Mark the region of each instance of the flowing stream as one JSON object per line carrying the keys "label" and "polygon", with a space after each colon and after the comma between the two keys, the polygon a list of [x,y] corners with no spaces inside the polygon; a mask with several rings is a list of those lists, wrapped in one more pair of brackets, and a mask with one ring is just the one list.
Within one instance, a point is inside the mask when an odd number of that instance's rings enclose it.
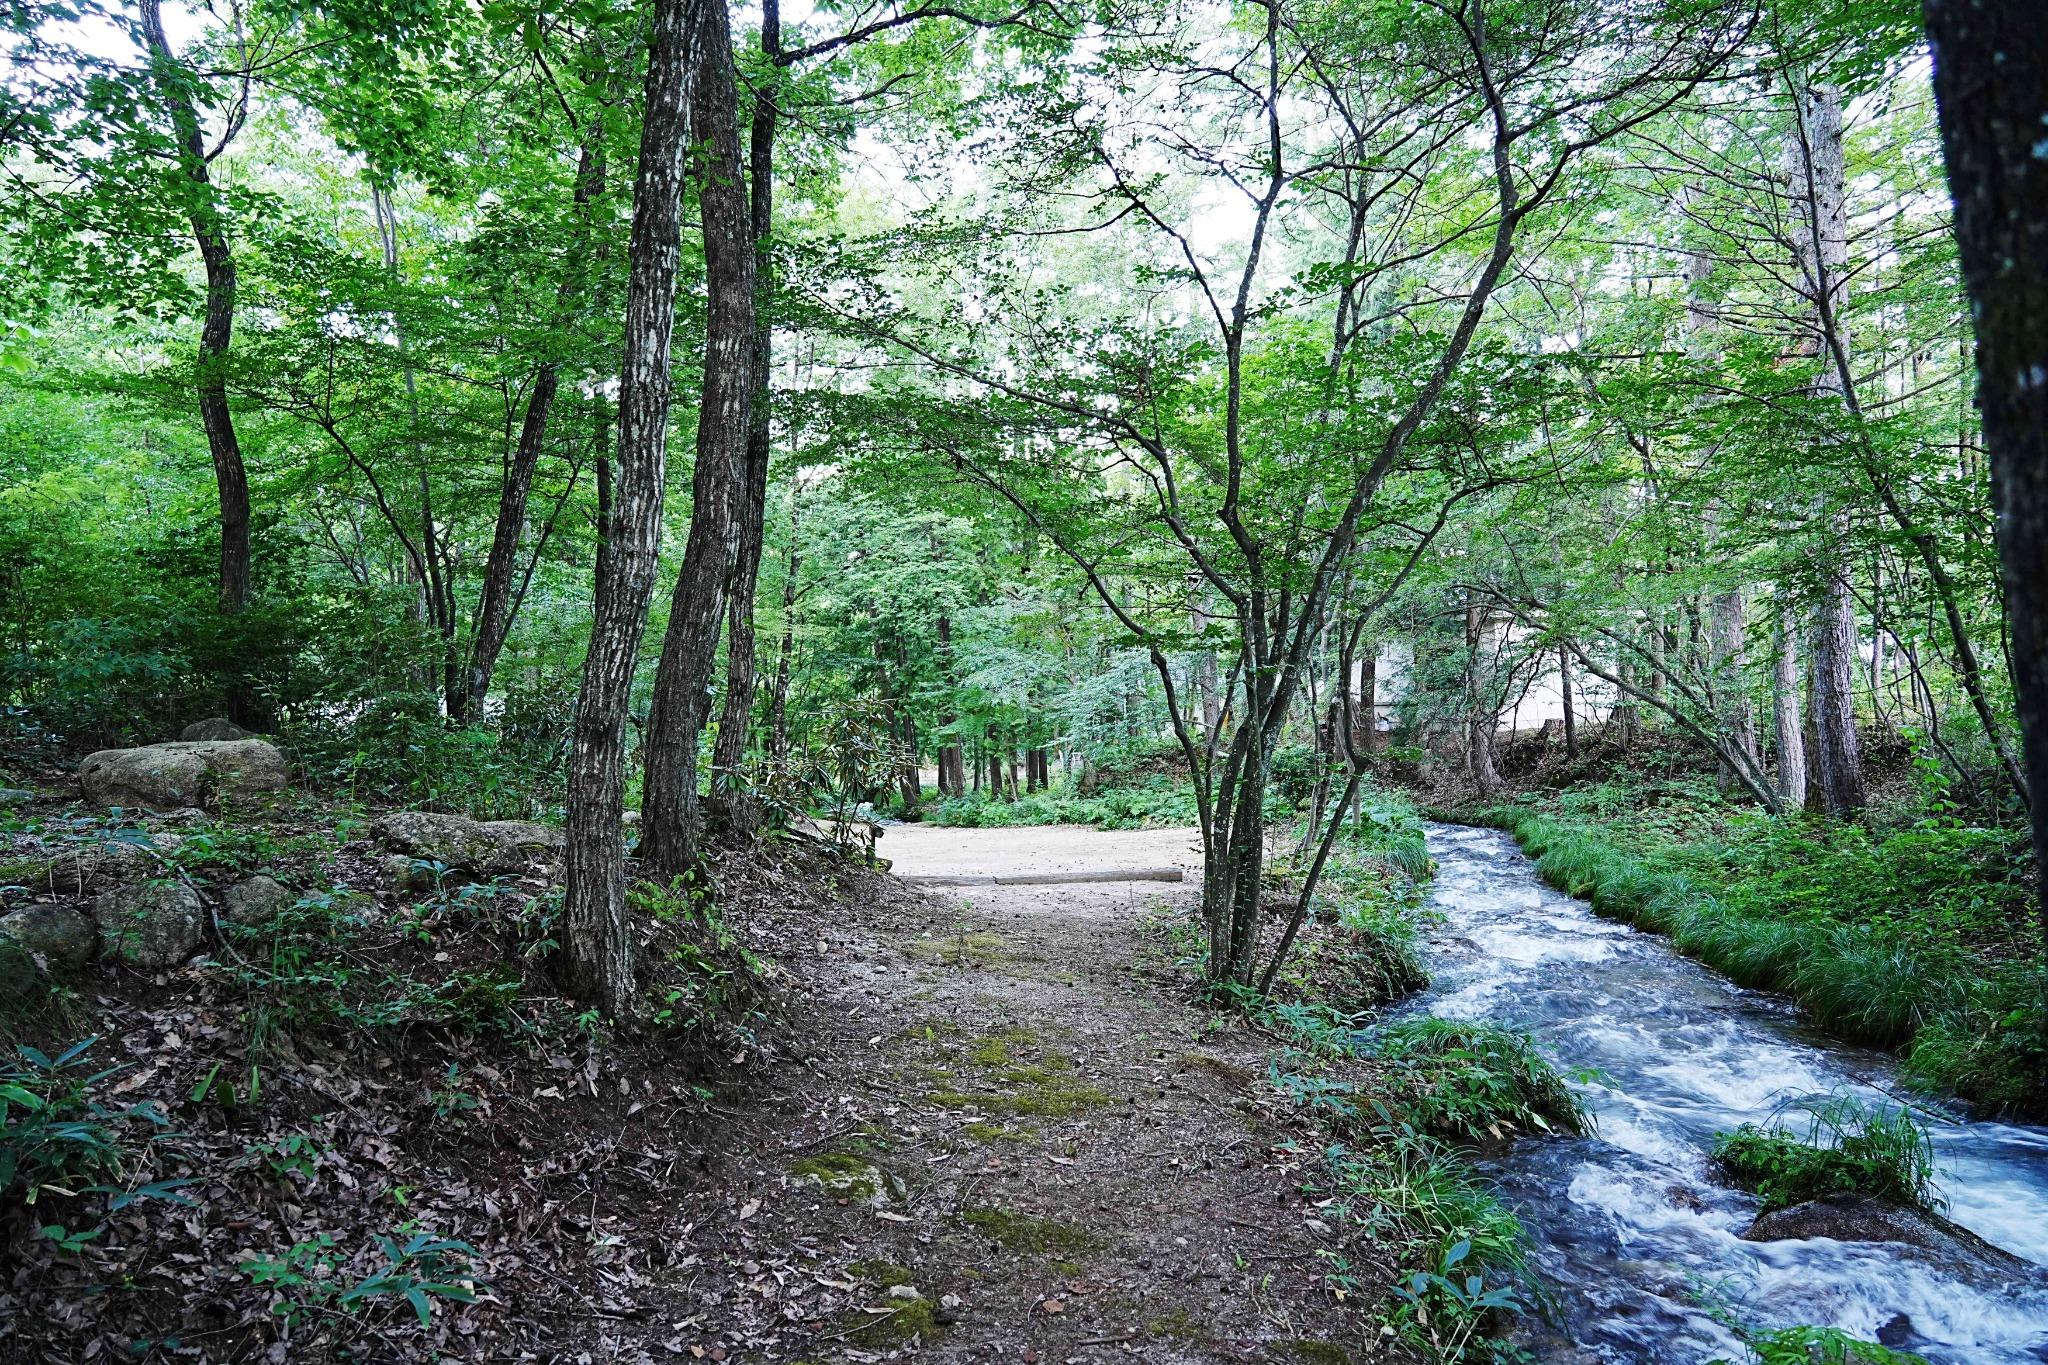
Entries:
{"label": "flowing stream", "polygon": [[1593,1138],[1521,1142],[1486,1166],[1535,1238],[1534,1264],[1556,1293],[1559,1340],[1531,1342],[1549,1360],[1676,1364],[1742,1357],[1739,1343],[1706,1304],[1753,1326],[1822,1325],[1917,1352],[1942,1365],[2048,1362],[2048,1128],[1930,1119],[1948,1218],[2025,1261],[2011,1264],[1961,1251],[1829,1239],[1742,1241],[1759,1203],[1718,1181],[1708,1155],[1715,1133],[1769,1118],[1788,1098],[1847,1090],[1890,1103],[1897,1092],[1888,1058],[1820,1037],[1785,1002],[1741,988],[1681,956],[1663,939],[1596,916],[1588,905],[1546,887],[1506,833],[1432,824],[1427,841],[1439,867],[1431,899],[1445,919],[1430,947],[1434,983],[1413,1008],[1526,1028],[1561,1067],[1598,1072],[1578,1086],[1599,1127]]}

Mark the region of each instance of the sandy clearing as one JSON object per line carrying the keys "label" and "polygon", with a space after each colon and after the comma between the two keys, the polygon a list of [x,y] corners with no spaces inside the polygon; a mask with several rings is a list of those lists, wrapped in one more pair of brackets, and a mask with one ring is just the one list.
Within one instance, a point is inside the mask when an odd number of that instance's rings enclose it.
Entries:
{"label": "sandy clearing", "polygon": [[1043,874],[1179,866],[1194,874],[1200,867],[1200,834],[1192,828],[1103,831],[1079,824],[993,829],[950,828],[921,824],[886,826],[878,851],[898,874],[927,876]]}

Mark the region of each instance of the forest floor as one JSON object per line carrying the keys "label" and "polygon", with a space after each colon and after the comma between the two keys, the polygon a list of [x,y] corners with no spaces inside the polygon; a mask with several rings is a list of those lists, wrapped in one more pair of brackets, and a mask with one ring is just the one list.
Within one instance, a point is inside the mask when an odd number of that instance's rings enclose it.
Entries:
{"label": "forest floor", "polygon": [[[693,1300],[673,1338],[692,1357],[876,1360],[900,1351],[942,1361],[1339,1361],[1366,1357],[1376,1321],[1326,1288],[1324,1255],[1341,1244],[1303,1188],[1320,1164],[1317,1131],[1263,1081],[1270,1042],[1231,1017],[1193,1006],[1148,915],[1194,891],[1188,881],[969,886],[861,906],[843,922],[822,927],[807,999],[790,1022],[809,1055],[759,1087],[680,1210],[705,1239],[680,1295]],[[1192,831],[1110,833],[1067,827],[992,832],[901,827],[882,841],[898,873],[930,875],[1084,872],[1192,862]]]}
{"label": "forest floor", "polygon": [[[366,812],[301,792],[219,813],[103,814],[78,807],[68,775],[55,773],[0,819],[5,905],[80,915],[108,885],[196,891],[213,924],[197,957],[157,971],[98,961],[76,968],[14,1037],[56,1051],[96,1035],[91,1052],[32,1080],[109,1142],[97,1174],[113,1179],[0,1213],[0,1358],[29,1360],[540,1361],[619,1365],[675,1361],[1338,1361],[1377,1357],[1378,1308],[1334,1287],[1333,1269],[1385,1286],[1395,1269],[1314,1193],[1327,1134],[1267,1077],[1279,1041],[1232,1012],[1200,1008],[1173,934],[1196,880],[914,887],[798,843],[717,855],[718,930],[655,905],[647,951],[673,1021],[622,1035],[593,1026],[542,967],[552,875],[543,861],[492,879],[395,887]],[[906,876],[1076,875],[1195,863],[1192,831],[988,830],[890,828],[881,849]],[[258,867],[282,882],[278,906],[242,924],[224,919],[231,893]],[[162,1186],[157,1196],[104,1204],[100,1190]]]}

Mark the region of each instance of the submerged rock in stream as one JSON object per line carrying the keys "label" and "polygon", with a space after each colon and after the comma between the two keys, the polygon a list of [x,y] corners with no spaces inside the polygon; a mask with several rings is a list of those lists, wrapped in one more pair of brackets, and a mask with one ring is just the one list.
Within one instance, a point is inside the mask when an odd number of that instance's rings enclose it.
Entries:
{"label": "submerged rock in stream", "polygon": [[1837,1194],[1761,1214],[1742,1235],[1744,1241],[1761,1242],[1826,1238],[1841,1242],[1874,1242],[1910,1246],[1923,1252],[1946,1273],[1979,1284],[2039,1275],[2039,1268],[1932,1212],[1859,1194]]}

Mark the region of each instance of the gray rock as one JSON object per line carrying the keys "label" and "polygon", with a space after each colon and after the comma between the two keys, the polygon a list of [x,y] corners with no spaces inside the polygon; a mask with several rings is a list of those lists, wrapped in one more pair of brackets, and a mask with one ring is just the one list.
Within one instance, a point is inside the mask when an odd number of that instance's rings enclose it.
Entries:
{"label": "gray rock", "polygon": [[433,889],[434,877],[432,870],[413,857],[402,853],[392,853],[383,858],[380,865],[385,883],[398,892],[421,892]]}
{"label": "gray rock", "polygon": [[61,845],[55,853],[9,864],[0,877],[6,884],[28,886],[31,890],[73,894],[139,881],[160,873],[162,856],[174,851],[182,842],[180,835],[160,833],[147,836],[147,844],[119,839]]}
{"label": "gray rock", "polygon": [[223,917],[237,924],[248,925],[266,922],[297,898],[292,890],[266,874],[259,873],[221,889],[220,896]]}
{"label": "gray rock", "polygon": [[88,756],[80,767],[80,779],[87,800],[103,805],[179,808],[203,805],[214,792],[255,792],[281,790],[288,783],[284,754],[268,742],[254,738],[228,741],[173,742],[130,749],[101,750]]}
{"label": "gray rock", "polygon": [[1836,1194],[1760,1215],[1742,1237],[1752,1242],[1822,1238],[1845,1242],[1880,1242],[1912,1247],[1953,1276],[1972,1283],[1999,1282],[2014,1276],[2039,1273],[2031,1264],[1934,1213],[1859,1194]]}
{"label": "gray rock", "polygon": [[485,834],[478,823],[465,817],[434,812],[408,810],[387,812],[373,822],[373,834],[385,848],[414,858],[442,863],[452,869],[475,871],[492,859],[500,846]]}
{"label": "gray rock", "polygon": [[223,717],[208,717],[196,721],[184,727],[179,736],[179,741],[230,741],[251,738],[251,732]]}
{"label": "gray rock", "polygon": [[537,862],[553,862],[562,858],[566,845],[566,837],[563,831],[555,827],[531,821],[504,820],[481,823],[479,830],[497,846],[496,870],[519,871]]}
{"label": "gray rock", "polygon": [[0,917],[0,938],[8,939],[36,958],[46,969],[58,972],[76,970],[91,960],[96,940],[95,925],[90,919],[67,906],[42,904],[28,907]]}
{"label": "gray rock", "polygon": [[92,915],[99,928],[103,954],[145,971],[175,966],[191,956],[202,940],[207,916],[197,894],[183,882],[146,882],[101,893],[93,902]]}
{"label": "gray rock", "polygon": [[465,817],[424,811],[391,811],[376,819],[372,832],[387,849],[413,858],[441,863],[451,871],[480,876],[496,876],[524,871],[535,863],[557,860],[566,842],[561,831],[549,826],[527,821],[476,822]]}
{"label": "gray rock", "polygon": [[31,790],[7,787],[0,787],[0,805],[17,806],[28,804],[37,799],[37,793]]}

